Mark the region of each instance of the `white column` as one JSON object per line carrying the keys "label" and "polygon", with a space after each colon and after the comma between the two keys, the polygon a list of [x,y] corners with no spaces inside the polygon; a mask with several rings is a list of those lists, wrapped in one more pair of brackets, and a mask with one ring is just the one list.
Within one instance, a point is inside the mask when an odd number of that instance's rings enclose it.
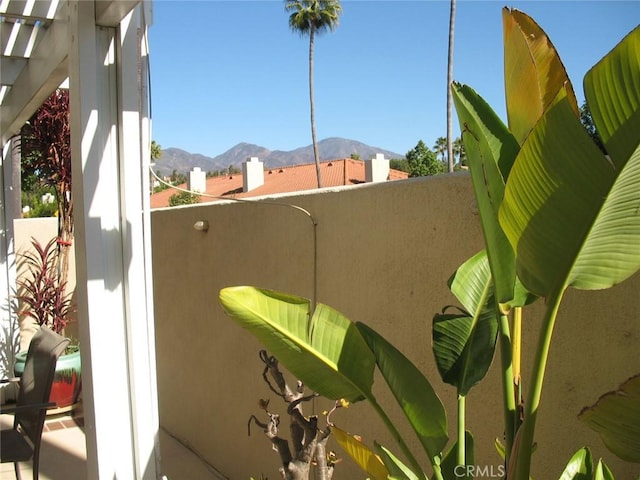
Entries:
{"label": "white column", "polygon": [[159,477],[157,439],[158,431],[156,384],[149,241],[148,196],[148,176],[144,174],[149,160],[146,90],[146,75],[138,70],[147,58],[139,58],[146,32],[140,6],[116,28],[96,27],[94,2],[78,1],[70,3],[71,44],[69,60],[73,186],[77,272],[78,315],[83,367],[83,393],[87,442],[87,478],[155,479]]}
{"label": "white column", "polygon": [[[0,192],[0,299],[0,348],[0,377],[5,378],[14,376],[11,370],[12,363],[19,344],[19,326],[14,311],[10,306],[16,279],[15,256],[15,247],[13,231],[13,219],[11,214],[14,210],[12,189],[16,187],[12,183],[11,141],[8,141],[3,147],[0,158],[0,184],[2,188]],[[4,383],[0,392],[0,401],[13,398],[13,386]]]}
{"label": "white column", "polygon": [[123,245],[125,264],[125,299],[129,353],[129,368],[131,391],[132,424],[133,430],[136,479],[156,479],[160,474],[158,436],[159,424],[157,402],[155,335],[153,310],[152,269],[149,182],[151,131],[149,113],[147,26],[149,10],[145,16],[144,5],[139,5],[123,20],[120,30],[120,65],[118,81],[120,88],[120,171],[122,199]]}

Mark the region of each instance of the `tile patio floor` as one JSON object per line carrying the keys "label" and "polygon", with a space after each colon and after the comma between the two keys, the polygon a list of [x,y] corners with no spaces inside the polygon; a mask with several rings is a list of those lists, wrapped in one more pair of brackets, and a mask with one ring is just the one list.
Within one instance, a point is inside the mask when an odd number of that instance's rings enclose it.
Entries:
{"label": "tile patio floor", "polygon": [[[87,480],[86,467],[86,453],[83,417],[81,413],[73,415],[69,414],[47,420],[43,434],[40,458],[40,480]],[[214,468],[205,463],[194,453],[161,428],[160,435],[162,473],[169,480],[227,480],[224,476],[216,472]],[[0,464],[0,480],[13,480],[15,476],[12,462]],[[21,463],[21,472],[23,480],[30,480],[32,476],[31,463]],[[13,421],[13,415],[0,415],[0,428],[4,429],[11,426]]]}

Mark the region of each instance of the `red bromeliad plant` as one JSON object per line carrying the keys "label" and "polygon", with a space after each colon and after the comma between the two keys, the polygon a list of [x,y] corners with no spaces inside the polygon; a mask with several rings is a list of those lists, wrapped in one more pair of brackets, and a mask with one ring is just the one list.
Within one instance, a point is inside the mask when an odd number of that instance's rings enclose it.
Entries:
{"label": "red bromeliad plant", "polygon": [[19,316],[31,316],[41,326],[47,326],[57,333],[62,334],[65,327],[71,318],[75,310],[71,300],[71,294],[66,291],[67,283],[60,278],[57,269],[57,261],[56,238],[52,238],[44,247],[34,238],[31,243],[34,250],[21,254],[22,265],[26,270],[18,281],[18,293],[16,297],[20,303]]}

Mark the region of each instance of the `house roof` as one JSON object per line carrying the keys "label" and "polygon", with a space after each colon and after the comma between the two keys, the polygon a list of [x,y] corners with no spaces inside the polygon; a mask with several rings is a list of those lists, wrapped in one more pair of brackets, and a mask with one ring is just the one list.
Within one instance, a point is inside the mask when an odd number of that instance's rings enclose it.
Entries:
{"label": "house roof", "polygon": [[[317,184],[315,163],[308,164],[264,169],[264,184],[247,192],[243,192],[243,174],[236,174],[207,178],[206,183],[206,194],[200,197],[200,203],[211,202],[224,198],[244,198],[299,191],[310,190],[317,188]],[[345,158],[321,162],[322,187],[333,187],[365,183],[365,162]],[[169,206],[169,198],[177,192],[171,188],[151,195],[151,208],[160,208]],[[408,173],[400,171],[389,169],[389,180],[399,180],[408,178]],[[186,183],[178,187],[186,190]]]}

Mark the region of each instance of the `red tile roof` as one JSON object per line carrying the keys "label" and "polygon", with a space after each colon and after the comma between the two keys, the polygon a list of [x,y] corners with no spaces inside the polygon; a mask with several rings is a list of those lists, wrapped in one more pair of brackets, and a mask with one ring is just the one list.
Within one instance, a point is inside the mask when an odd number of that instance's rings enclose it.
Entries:
{"label": "red tile roof", "polygon": [[[221,198],[242,198],[316,189],[317,184],[315,163],[275,168],[265,168],[264,173],[264,184],[248,192],[243,192],[243,177],[242,173],[208,178],[206,182],[206,194],[200,197],[200,203],[216,201]],[[365,162],[346,158],[329,161],[321,162],[321,172],[323,187],[332,187],[365,183]],[[151,195],[151,208],[160,208],[169,206],[169,197],[178,192],[171,188]],[[408,178],[408,174],[401,171],[390,169],[389,174],[389,180],[398,180]],[[186,189],[186,183],[179,187]]]}

